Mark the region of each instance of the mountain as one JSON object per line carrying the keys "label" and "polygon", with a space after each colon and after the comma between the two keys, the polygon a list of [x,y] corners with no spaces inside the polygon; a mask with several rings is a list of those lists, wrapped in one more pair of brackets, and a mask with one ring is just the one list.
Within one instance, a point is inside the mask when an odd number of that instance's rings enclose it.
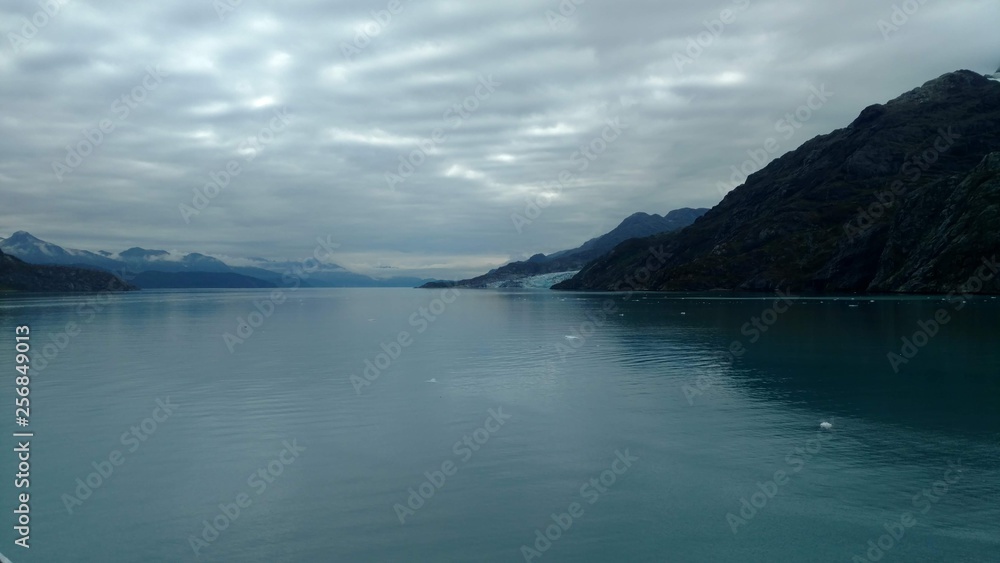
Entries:
{"label": "mountain", "polygon": [[9,238],[0,240],[0,250],[31,264],[46,265],[69,265],[112,272],[126,272],[130,278],[138,274],[136,284],[144,288],[238,288],[291,286],[314,287],[413,287],[429,280],[410,277],[379,279],[351,272],[336,264],[326,263],[313,272],[304,272],[302,262],[257,260],[258,266],[231,266],[216,258],[198,253],[175,255],[167,251],[132,247],[116,255],[105,251],[94,252],[64,248],[37,238],[24,231],[18,231]]}
{"label": "mountain", "polygon": [[628,217],[613,230],[599,237],[589,240],[577,248],[554,253],[546,258],[550,260],[568,256],[575,256],[587,261],[594,259],[608,252],[620,243],[629,239],[645,237],[662,233],[680,230],[692,224],[709,210],[704,208],[683,208],[671,211],[664,216],[639,212]]}
{"label": "mountain", "polygon": [[278,287],[275,283],[235,273],[206,272],[202,271],[183,272],[144,271],[134,276],[131,281],[141,289],[186,288],[269,288]]}
{"label": "mountain", "polygon": [[181,262],[188,271],[227,273],[231,273],[232,269],[221,260],[198,253],[191,253],[181,257]]}
{"label": "mountain", "polygon": [[102,255],[83,250],[65,249],[37,238],[24,231],[17,231],[8,238],[0,242],[0,250],[9,255],[17,257],[30,264],[60,265],[67,265],[96,268],[110,271],[120,267],[119,263]]}
{"label": "mountain", "polygon": [[130,291],[138,288],[107,272],[66,266],[42,266],[29,264],[17,258],[0,251],[0,289],[9,290],[47,292],[87,292],[110,291]]}
{"label": "mountain", "polygon": [[[1000,245],[996,227],[1000,218],[1000,83],[964,69],[944,75],[889,102],[868,107],[847,127],[812,139],[753,174],[694,225],[678,233],[625,242],[554,289],[591,290],[628,289],[670,291],[738,290],[767,291],[778,288],[807,292],[892,292],[945,293],[956,289],[977,274],[984,278]],[[1000,275],[969,285],[973,291],[1000,292]],[[651,263],[650,275],[635,275]]]}
{"label": "mountain", "polygon": [[175,256],[165,250],[149,250],[138,247],[134,247],[120,253],[117,257],[132,271],[187,272],[233,273],[234,269],[218,259],[197,253]]}
{"label": "mountain", "polygon": [[493,270],[481,276],[455,282],[437,281],[424,285],[429,288],[449,286],[476,288],[533,287],[548,287],[569,278],[589,262],[608,252],[623,241],[682,229],[692,224],[708,210],[683,208],[668,213],[664,216],[636,213],[627,218],[610,232],[590,240],[576,248],[557,252],[550,255],[537,254],[525,261],[514,262]]}
{"label": "mountain", "polygon": [[[133,247],[118,254],[120,258],[127,261],[141,261],[165,259],[165,258],[169,257],[169,252],[162,250],[148,250],[137,247]],[[105,256],[110,256],[110,254],[102,251],[99,253]]]}
{"label": "mountain", "polygon": [[[430,280],[412,277],[394,277],[383,279],[375,278],[350,271],[337,264],[325,262],[313,271],[304,271],[303,262],[281,261],[272,261],[264,259],[256,259],[259,265],[255,267],[232,267],[234,272],[254,277],[283,286],[294,285],[294,281],[288,281],[294,276],[298,276],[301,287],[413,287]],[[310,265],[313,269],[316,265]]]}

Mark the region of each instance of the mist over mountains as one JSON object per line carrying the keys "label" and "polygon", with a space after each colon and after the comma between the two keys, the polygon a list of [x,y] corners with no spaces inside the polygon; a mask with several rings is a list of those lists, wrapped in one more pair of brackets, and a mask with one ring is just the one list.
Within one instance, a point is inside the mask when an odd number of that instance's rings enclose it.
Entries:
{"label": "mist over mountains", "polygon": [[38,238],[25,231],[17,231],[8,238],[0,240],[0,250],[29,264],[65,266],[111,272],[141,288],[257,288],[276,287],[289,283],[290,276],[299,276],[301,285],[308,287],[411,287],[427,281],[419,278],[401,277],[378,279],[352,272],[335,263],[312,261],[305,267],[302,262],[268,260],[261,258],[250,260],[255,266],[232,266],[219,259],[199,253],[173,254],[168,251],[135,247],[116,253],[65,248]]}
{"label": "mist over mountains", "polygon": [[[354,273],[334,263],[317,261],[308,270],[299,262],[250,259],[237,266],[201,253],[176,254],[163,250],[133,247],[118,253],[65,248],[19,231],[0,241],[5,272],[18,274],[6,287],[89,288],[95,280],[70,268],[113,273],[141,288],[264,288],[285,285],[295,276],[307,287],[391,287],[548,288],[572,290],[733,291],[768,291],[781,288],[804,292],[1000,293],[1000,269],[995,258],[1000,248],[1000,82],[996,76],[962,70],[947,73],[891,100],[866,107],[848,126],[814,138],[756,171],[712,209],[677,209],[663,216],[639,212],[628,217],[613,230],[578,247],[507,264],[478,277],[456,281],[435,281],[403,277],[380,279]],[[70,269],[31,271],[32,265]],[[63,284],[45,282],[46,274],[63,280]],[[638,281],[633,275],[644,268],[647,274]]]}
{"label": "mist over mountains", "polygon": [[110,292],[127,291],[138,289],[110,272],[67,266],[29,264],[0,250],[0,290],[8,290],[34,292],[97,292],[106,291]]}

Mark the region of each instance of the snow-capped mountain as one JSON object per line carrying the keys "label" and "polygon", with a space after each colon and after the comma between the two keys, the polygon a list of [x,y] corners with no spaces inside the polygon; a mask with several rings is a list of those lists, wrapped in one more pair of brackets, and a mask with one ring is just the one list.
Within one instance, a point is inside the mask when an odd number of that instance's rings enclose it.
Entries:
{"label": "snow-capped mountain", "polygon": [[64,248],[37,238],[24,231],[19,231],[6,239],[0,238],[0,250],[29,264],[73,266],[108,271],[134,281],[141,287],[151,288],[158,287],[186,288],[207,287],[279,287],[293,283],[297,275],[302,286],[329,287],[412,287],[428,281],[423,279],[400,277],[382,280],[351,272],[336,264],[325,263],[317,270],[304,273],[301,262],[287,261],[254,260],[255,266],[231,266],[219,259],[199,253],[175,254],[162,250],[133,247],[116,254],[105,251],[94,252]]}
{"label": "snow-capped mountain", "polygon": [[114,260],[89,251],[73,249],[66,249],[39,239],[24,231],[17,231],[8,238],[0,241],[0,250],[31,264],[83,266],[107,270],[112,270],[121,265]]}
{"label": "snow-capped mountain", "polygon": [[193,271],[219,273],[230,273],[238,270],[231,267],[220,260],[197,253],[182,255],[175,255],[163,250],[149,250],[138,247],[134,247],[118,254],[117,258],[131,270],[136,271],[152,270],[166,272],[188,272]]}

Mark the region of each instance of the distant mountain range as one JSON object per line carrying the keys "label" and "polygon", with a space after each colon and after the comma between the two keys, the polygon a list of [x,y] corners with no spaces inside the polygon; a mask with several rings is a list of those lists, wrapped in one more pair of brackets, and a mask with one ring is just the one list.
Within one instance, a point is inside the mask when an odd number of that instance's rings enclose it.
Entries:
{"label": "distant mountain range", "polygon": [[125,291],[139,289],[108,272],[67,266],[47,266],[33,265],[0,251],[0,290],[60,292],[76,292]]}
{"label": "distant mountain range", "polygon": [[[891,101],[866,108],[848,127],[814,138],[755,173],[692,226],[678,233],[628,241],[585,267],[580,273],[554,287],[573,290],[652,290],[669,291],[740,290],[763,291],[779,288],[804,292],[868,292],[947,293],[952,291],[1000,293],[996,260],[1000,246],[1000,83],[965,69],[944,75]],[[635,276],[651,262],[655,265],[649,276]]]}
{"label": "distant mountain range", "polygon": [[668,213],[664,216],[636,213],[630,216],[610,232],[587,241],[577,248],[556,252],[550,255],[537,254],[525,261],[513,262],[474,278],[457,281],[438,281],[427,284],[423,287],[436,287],[453,286],[475,288],[549,287],[573,275],[589,262],[605,254],[624,241],[635,238],[676,231],[689,226],[709,210],[682,208]]}
{"label": "distant mountain range", "polygon": [[[962,69],[942,76],[888,102],[867,107],[849,126],[812,139],[751,175],[712,209],[677,209],[664,216],[635,213],[610,232],[575,248],[511,263],[474,278],[452,282],[397,278],[378,280],[329,263],[309,274],[302,285],[337,287],[405,286],[490,288],[536,287],[572,290],[751,291],[915,293],[1000,293],[1000,78],[1000,73],[986,76]],[[108,272],[119,272],[140,287],[272,287],[285,284],[294,262],[256,261],[257,267],[235,267],[203,254],[174,255],[166,251],[132,248],[117,254],[61,248],[20,231],[0,241],[0,289],[64,291],[99,291],[114,283],[130,288]]]}
{"label": "distant mountain range", "polygon": [[[42,240],[24,231],[18,231],[6,239],[0,239],[0,250],[29,264],[73,267],[115,273],[140,288],[246,288],[277,287],[290,283],[288,274],[302,268],[301,264],[293,262],[281,262],[257,259],[258,267],[231,266],[220,260],[200,253],[175,255],[163,250],[152,250],[134,247],[116,254],[105,251],[95,252],[65,248]],[[322,264],[318,270],[301,274],[299,282],[304,287],[412,287],[428,280],[411,277],[398,277],[381,280],[352,272],[336,264]]]}

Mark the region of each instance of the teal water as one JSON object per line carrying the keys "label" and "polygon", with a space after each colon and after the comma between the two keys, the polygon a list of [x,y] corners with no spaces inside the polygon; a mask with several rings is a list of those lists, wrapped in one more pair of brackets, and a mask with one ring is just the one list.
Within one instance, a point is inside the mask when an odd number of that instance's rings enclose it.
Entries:
{"label": "teal water", "polygon": [[[999,561],[1000,552],[1000,299],[974,299],[961,308],[938,298],[798,299],[755,339],[751,321],[773,306],[774,297],[634,296],[533,291],[464,291],[446,304],[438,291],[374,289],[293,291],[232,353],[222,338],[269,296],[267,291],[153,292],[119,295],[96,311],[82,296],[0,296],[0,360],[11,375],[4,385],[7,422],[0,465],[4,520],[0,551],[17,562],[103,562],[556,561],[745,562],[870,560],[866,550],[883,561]],[[30,325],[34,355],[31,389],[31,549],[15,547],[13,350],[15,325]],[[950,319],[896,374],[885,356],[943,307]],[[80,328],[49,361],[42,362],[43,347],[72,321]],[[114,469],[88,494],[76,481],[107,467]],[[390,364],[369,382],[363,379],[367,360]],[[379,357],[383,343],[397,358]],[[737,341],[740,357],[724,354]]]}

